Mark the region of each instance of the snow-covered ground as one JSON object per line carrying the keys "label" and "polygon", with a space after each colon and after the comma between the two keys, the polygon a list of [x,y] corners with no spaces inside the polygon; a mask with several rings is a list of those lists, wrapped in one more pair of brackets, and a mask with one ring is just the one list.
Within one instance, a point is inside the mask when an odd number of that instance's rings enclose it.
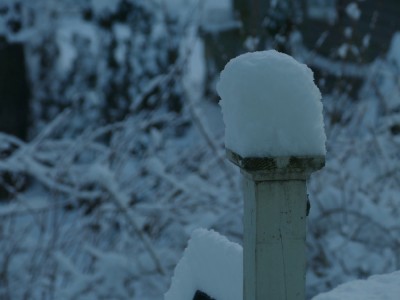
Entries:
{"label": "snow-covered ground", "polygon": [[345,299],[360,300],[395,300],[399,299],[400,291],[400,271],[399,271],[388,274],[378,275],[372,276],[365,280],[358,280],[349,282],[342,284],[331,291],[326,293],[323,293],[313,298],[313,300],[341,300]]}

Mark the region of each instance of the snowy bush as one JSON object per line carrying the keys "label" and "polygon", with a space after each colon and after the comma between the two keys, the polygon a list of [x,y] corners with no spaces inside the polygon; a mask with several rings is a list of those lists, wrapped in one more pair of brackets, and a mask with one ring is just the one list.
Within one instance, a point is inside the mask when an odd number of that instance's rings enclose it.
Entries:
{"label": "snowy bush", "polygon": [[[376,85],[377,80],[389,81],[398,77],[398,72],[391,72],[390,64],[380,61],[376,61],[361,94],[364,99],[351,107],[352,115],[346,127],[333,126],[328,137],[328,149],[327,164],[323,170],[314,176],[310,186],[312,208],[309,223],[309,276],[310,290],[319,291],[329,289],[346,280],[357,278],[364,278],[372,274],[379,274],[400,269],[400,263],[397,251],[400,239],[398,221],[400,211],[397,201],[399,175],[398,156],[399,137],[396,129],[399,123],[399,116],[397,112],[383,110],[380,101],[389,101],[386,97],[379,98],[380,91],[384,85]],[[327,98],[327,102],[336,100]]]}
{"label": "snowy bush", "polygon": [[[3,135],[1,145],[12,144],[16,149],[1,161],[1,171],[24,172],[33,182],[33,186],[25,192],[17,192],[8,186],[14,200],[1,208],[2,250],[1,263],[4,276],[3,296],[14,299],[23,298],[25,293],[33,299],[60,298],[75,299],[80,296],[89,299],[111,298],[116,299],[152,299],[160,297],[167,288],[172,269],[177,261],[191,231],[198,226],[213,227],[239,240],[241,234],[240,225],[240,206],[238,186],[221,154],[215,152],[206,144],[206,138],[214,141],[214,137],[204,136],[192,127],[184,137],[173,132],[187,121],[172,114],[137,115],[122,122],[84,132],[73,140],[58,137],[71,116],[68,112],[60,116],[39,136],[27,144],[14,138]],[[155,125],[168,122],[167,129],[159,131]],[[107,146],[103,141],[103,135],[111,135],[111,142]]]}
{"label": "snowy bush", "polygon": [[84,1],[78,4],[62,1],[56,5],[51,2],[40,0],[34,3],[22,2],[18,6],[22,12],[18,17],[21,28],[17,33],[7,31],[5,37],[8,42],[18,41],[25,45],[32,89],[32,133],[37,132],[65,108],[70,108],[75,111],[68,130],[69,135],[75,135],[88,126],[97,126],[119,121],[133,113],[144,110],[151,110],[163,107],[169,111],[180,112],[182,108],[182,82],[180,78],[185,64],[182,60],[181,47],[182,41],[187,34],[187,24],[156,1],[128,0],[118,0],[108,4],[103,1]]}

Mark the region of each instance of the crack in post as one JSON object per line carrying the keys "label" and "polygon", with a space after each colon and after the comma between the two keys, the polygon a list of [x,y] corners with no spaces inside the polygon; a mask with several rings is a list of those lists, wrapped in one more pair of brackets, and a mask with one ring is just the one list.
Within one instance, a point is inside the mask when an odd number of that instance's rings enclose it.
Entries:
{"label": "crack in post", "polygon": [[282,259],[283,264],[284,280],[284,286],[285,296],[285,300],[287,300],[287,295],[286,278],[286,271],[285,256],[284,251],[283,240],[282,236],[281,229],[279,229],[279,233],[281,245]]}

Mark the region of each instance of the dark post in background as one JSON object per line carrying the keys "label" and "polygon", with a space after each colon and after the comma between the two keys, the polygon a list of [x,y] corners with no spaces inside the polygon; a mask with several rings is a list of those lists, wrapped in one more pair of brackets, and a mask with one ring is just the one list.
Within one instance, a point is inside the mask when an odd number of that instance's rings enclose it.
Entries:
{"label": "dark post in background", "polygon": [[23,44],[15,43],[10,43],[0,40],[0,132],[2,132],[15,135],[22,139],[26,139],[27,137],[28,122],[29,118],[29,90],[27,80],[27,74],[25,65],[24,50]]}

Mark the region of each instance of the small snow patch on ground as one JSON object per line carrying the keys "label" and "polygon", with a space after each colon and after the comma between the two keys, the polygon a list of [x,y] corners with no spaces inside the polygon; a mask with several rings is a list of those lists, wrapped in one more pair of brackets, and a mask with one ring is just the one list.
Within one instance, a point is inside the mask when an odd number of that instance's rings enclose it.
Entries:
{"label": "small snow patch on ground", "polygon": [[396,300],[400,299],[400,271],[398,271],[390,274],[378,275],[373,276],[366,280],[358,280],[346,283],[341,285],[329,292],[318,295],[312,299],[315,300],[341,300],[345,299],[358,300]]}

